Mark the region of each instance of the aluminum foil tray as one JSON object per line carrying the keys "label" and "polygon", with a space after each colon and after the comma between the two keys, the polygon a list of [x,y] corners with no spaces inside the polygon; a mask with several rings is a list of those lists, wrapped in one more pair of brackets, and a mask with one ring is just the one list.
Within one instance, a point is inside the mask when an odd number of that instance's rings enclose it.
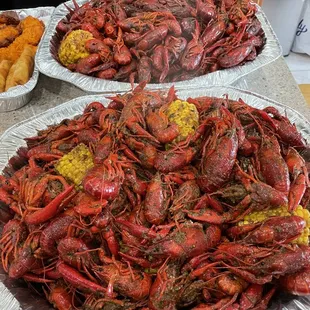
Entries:
{"label": "aluminum foil tray", "polygon": [[[24,138],[36,135],[37,131],[44,129],[49,125],[58,123],[67,118],[71,118],[82,113],[85,106],[91,102],[98,101],[105,104],[109,101],[102,95],[90,95],[74,99],[19,123],[6,130],[0,138],[0,172],[4,169],[8,162],[9,158],[15,155],[17,149],[25,144]],[[276,102],[263,96],[239,89],[231,87],[214,86],[216,87],[197,88],[189,90],[179,90],[177,94],[179,98],[184,99],[191,97],[206,96],[204,95],[221,97],[227,93],[229,98],[237,100],[241,98],[250,105],[261,109],[268,106],[274,106],[283,114],[289,118],[291,122],[295,123],[298,129],[302,134],[304,138],[310,141],[310,122],[303,116],[291,108]],[[19,309],[25,309],[30,310],[39,308],[42,310],[52,309],[44,299],[29,293],[29,290],[20,282],[13,281],[8,278],[6,273],[0,268],[0,309],[12,310]],[[306,310],[310,309],[310,298],[284,295],[279,298],[270,306],[269,310]]]}
{"label": "aluminum foil tray", "polygon": [[[51,47],[51,40],[56,31],[55,30],[57,23],[68,14],[68,10],[64,4],[60,4],[55,10],[48,28],[45,35],[41,41],[36,57],[36,62],[39,70],[47,76],[69,82],[85,91],[101,93],[108,92],[115,92],[126,91],[131,89],[130,83],[106,80],[88,76],[78,73],[72,72],[63,66],[54,59],[50,51]],[[240,78],[266,65],[280,57],[282,54],[282,49],[272,28],[261,8],[258,6],[257,17],[261,23],[267,40],[265,45],[262,51],[254,61],[248,62],[242,66],[221,70],[189,80],[171,83],[153,84],[149,84],[150,88],[157,89],[167,88],[173,85],[178,89],[182,89],[202,86],[225,85],[231,84]],[[68,7],[73,8],[72,0],[65,3]],[[77,0],[77,4],[83,4],[89,0]]]}
{"label": "aluminum foil tray", "polygon": [[[32,76],[26,84],[17,86],[10,89],[6,92],[0,94],[0,112],[6,112],[18,109],[27,104],[31,100],[33,93],[33,91],[37,83],[39,76],[39,71],[35,65],[34,71]],[[44,22],[46,28],[55,7],[39,7],[37,8],[15,10],[21,20],[30,15],[39,19]]]}

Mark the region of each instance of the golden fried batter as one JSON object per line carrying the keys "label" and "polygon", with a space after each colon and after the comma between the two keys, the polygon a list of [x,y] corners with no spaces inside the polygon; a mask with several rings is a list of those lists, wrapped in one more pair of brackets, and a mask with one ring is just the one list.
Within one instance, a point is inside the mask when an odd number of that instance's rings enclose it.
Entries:
{"label": "golden fried batter", "polygon": [[0,30],[0,47],[5,47],[9,45],[10,43],[14,41],[14,39],[18,37],[20,33],[19,29],[13,26],[8,26]]}
{"label": "golden fried batter", "polygon": [[15,39],[9,46],[4,48],[0,48],[0,60],[5,59],[11,60],[11,61],[15,62],[19,57],[23,51],[25,46],[28,44],[33,45],[37,45],[39,42],[44,31],[44,24],[39,20],[31,16],[27,16],[22,22],[21,20],[20,26],[22,30],[22,34]]}
{"label": "golden fried batter", "polygon": [[19,85],[23,85],[27,83],[32,75],[34,67],[34,59],[36,51],[36,47],[34,47],[30,45],[26,45],[21,55],[16,62],[10,69],[6,82],[5,91],[6,91],[10,88]]}
{"label": "golden fried batter", "polygon": [[43,34],[44,30],[44,23],[36,18],[32,17],[33,16],[29,16],[22,20],[20,24],[22,29],[22,36],[23,36],[27,39],[28,43],[29,44],[34,45],[38,45]]}
{"label": "golden fried batter", "polygon": [[6,80],[11,67],[13,63],[11,61],[7,60],[2,60],[0,63],[0,92],[4,92],[5,90]]}

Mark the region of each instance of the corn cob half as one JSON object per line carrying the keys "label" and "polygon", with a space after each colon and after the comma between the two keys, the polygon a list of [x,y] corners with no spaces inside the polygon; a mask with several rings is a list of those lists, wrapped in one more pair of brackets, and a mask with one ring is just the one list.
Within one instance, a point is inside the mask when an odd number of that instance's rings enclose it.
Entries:
{"label": "corn cob half", "polygon": [[280,216],[282,217],[287,216],[291,216],[293,215],[302,217],[307,223],[305,228],[300,236],[292,241],[292,243],[307,245],[309,245],[310,225],[310,213],[306,208],[305,210],[302,206],[298,206],[295,211],[294,210],[291,214],[288,210],[287,206],[283,206],[278,208],[263,211],[259,211],[253,212],[245,216],[243,221],[241,221],[237,224],[240,226],[250,224],[263,222],[271,217]]}
{"label": "corn cob half", "polygon": [[56,171],[64,177],[69,181],[74,183],[79,190],[80,190],[82,181],[87,171],[94,166],[93,158],[92,154],[86,145],[81,143],[72,150],[67,154],[62,157],[55,166]]}

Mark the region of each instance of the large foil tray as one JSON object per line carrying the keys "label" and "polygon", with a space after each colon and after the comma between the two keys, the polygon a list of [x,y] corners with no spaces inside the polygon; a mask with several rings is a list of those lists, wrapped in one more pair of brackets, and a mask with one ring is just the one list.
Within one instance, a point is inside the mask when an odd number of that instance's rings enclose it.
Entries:
{"label": "large foil tray", "polygon": [[[68,10],[64,5],[73,8],[72,0],[58,6],[55,10],[45,35],[40,43],[36,58],[36,62],[38,67],[41,72],[50,77],[69,82],[85,91],[98,93],[127,91],[131,89],[130,83],[107,80],[97,78],[70,71],[55,60],[50,52],[51,46],[51,40],[55,32],[58,22],[68,14]],[[245,63],[243,66],[239,66],[229,69],[221,70],[198,77],[189,80],[171,83],[153,84],[149,84],[149,88],[158,89],[167,88],[173,85],[178,89],[182,89],[202,86],[225,85],[231,84],[240,78],[274,61],[282,55],[282,49],[272,28],[261,8],[257,5],[258,11],[256,15],[262,25],[266,38],[266,43],[262,51],[254,61]],[[77,0],[77,3],[81,5],[89,0]]]}
{"label": "large foil tray", "polygon": [[[33,75],[26,84],[16,86],[10,89],[6,92],[0,93],[0,112],[6,112],[18,109],[22,107],[28,103],[32,99],[33,91],[37,83],[39,76],[39,71],[35,64]],[[26,9],[14,10],[18,15],[20,19],[24,19],[26,17],[30,15],[39,19],[44,22],[46,28],[55,7],[38,7],[36,8]],[[43,39],[43,35],[41,39]]]}
{"label": "large foil tray", "polygon": [[[67,118],[71,118],[82,113],[86,105],[94,101],[98,101],[105,104],[109,101],[102,95],[89,95],[74,99],[19,123],[6,130],[0,138],[0,172],[7,165],[9,158],[15,155],[17,149],[25,144],[24,138],[36,135],[37,131],[47,128],[47,125],[56,124]],[[231,87],[214,86],[216,87],[196,88],[189,90],[181,90],[177,92],[178,97],[182,99],[187,99],[188,97],[211,96],[222,97],[227,94],[229,98],[237,100],[241,98],[247,103],[252,106],[261,109],[268,106],[274,106],[283,114],[287,116],[291,122],[295,123],[298,129],[302,134],[304,138],[310,141],[310,123],[306,118],[296,111],[291,108],[260,95]],[[6,273],[0,267],[0,309],[13,310],[17,309],[32,310],[39,308],[42,310],[54,309],[42,298],[29,292],[26,286],[20,281],[16,282],[9,279]],[[309,298],[284,295],[273,303],[269,309],[272,310],[306,310],[310,309],[310,300]]]}

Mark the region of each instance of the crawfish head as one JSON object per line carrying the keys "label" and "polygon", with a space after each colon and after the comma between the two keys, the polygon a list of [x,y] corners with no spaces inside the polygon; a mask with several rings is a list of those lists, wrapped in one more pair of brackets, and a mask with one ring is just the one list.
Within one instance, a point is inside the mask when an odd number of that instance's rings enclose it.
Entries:
{"label": "crawfish head", "polygon": [[295,246],[291,248],[285,248],[281,251],[260,261],[258,265],[254,267],[256,272],[259,272],[264,274],[281,275],[292,274],[301,270],[304,268],[310,268],[310,248],[307,246]]}
{"label": "crawfish head", "polygon": [[165,262],[160,268],[157,273],[157,277],[152,285],[150,290],[149,301],[149,307],[152,309],[175,309],[179,296],[180,292],[182,291],[184,279],[180,274],[179,266],[172,264],[168,264]]}
{"label": "crawfish head", "polygon": [[178,301],[178,305],[183,306],[189,306],[195,303],[200,298],[202,290],[206,285],[204,281],[200,280],[192,282],[190,282],[183,284],[182,290]]}
{"label": "crawfish head", "polygon": [[119,195],[120,189],[122,184],[124,180],[124,174],[122,170],[121,165],[117,163],[115,158],[112,158],[111,155],[104,161],[103,165],[99,165],[89,170],[83,180],[82,184],[85,191],[89,194],[99,199],[113,200]]}
{"label": "crawfish head", "polygon": [[245,198],[248,193],[244,186],[241,184],[231,184],[226,186],[217,192],[216,193],[220,195],[222,199],[223,199],[229,203],[233,203],[234,204],[239,202]]}
{"label": "crawfish head", "polygon": [[164,239],[152,245],[146,250],[146,254],[151,255],[162,257],[169,257],[169,255],[171,259],[184,259],[193,257],[201,254],[205,252],[210,248],[212,248],[218,243],[220,238],[220,234],[214,234],[214,230],[211,226],[204,231],[203,226],[197,223],[185,222],[177,229],[176,229],[171,233]]}
{"label": "crawfish head", "polygon": [[96,267],[95,272],[101,280],[113,286],[115,290],[126,296],[138,301],[143,299],[148,296],[152,281],[150,276],[146,273],[135,270],[131,270],[133,273],[125,266],[119,262],[115,262],[114,264],[108,264],[101,267]]}
{"label": "crawfish head", "polygon": [[229,179],[234,166],[237,155],[238,147],[238,138],[236,130],[232,130],[228,132],[218,140],[216,144],[215,149],[208,152],[202,159],[202,174],[198,181],[200,188],[205,192],[211,192],[216,190],[225,184]]}

